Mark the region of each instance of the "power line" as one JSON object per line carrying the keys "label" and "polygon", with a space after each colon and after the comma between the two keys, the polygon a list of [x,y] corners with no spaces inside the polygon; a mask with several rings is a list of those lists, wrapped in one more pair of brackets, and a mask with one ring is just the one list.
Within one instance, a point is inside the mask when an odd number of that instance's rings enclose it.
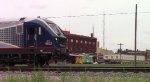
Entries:
{"label": "power line", "polygon": [[[62,16],[57,16],[47,17],[43,17],[46,18],[66,18],[64,17],[72,18],[85,17],[99,16],[100,16],[104,15],[100,13],[101,14],[90,14],[80,15],[76,15]],[[110,15],[131,15],[136,13],[134,12],[128,13],[122,12],[124,13],[106,13],[104,14],[109,16]],[[139,14],[149,14],[150,12],[136,12]]]}

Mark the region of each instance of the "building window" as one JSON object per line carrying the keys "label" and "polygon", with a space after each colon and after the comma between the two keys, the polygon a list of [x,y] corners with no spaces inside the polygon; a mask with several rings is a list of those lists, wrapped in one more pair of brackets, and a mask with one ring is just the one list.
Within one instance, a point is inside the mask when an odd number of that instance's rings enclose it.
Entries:
{"label": "building window", "polygon": [[78,40],[76,40],[76,43],[78,43]]}
{"label": "building window", "polygon": [[80,51],[82,51],[82,48],[80,48]]}
{"label": "building window", "polygon": [[71,43],[73,43],[73,39],[71,39]]}
{"label": "building window", "polygon": [[113,59],[113,56],[110,57]]}
{"label": "building window", "polygon": [[118,56],[116,56],[116,59],[118,59]]}
{"label": "building window", "polygon": [[17,25],[17,34],[19,34],[23,33],[23,25]]}
{"label": "building window", "polygon": [[83,43],[82,39],[80,42],[81,43]]}
{"label": "building window", "polygon": [[88,43],[91,44],[91,42]]}
{"label": "building window", "polygon": [[87,41],[85,41],[85,44],[87,44]]}
{"label": "building window", "polygon": [[108,56],[105,56],[106,59],[108,59]]}
{"label": "building window", "polygon": [[92,43],[95,44],[95,42]]}

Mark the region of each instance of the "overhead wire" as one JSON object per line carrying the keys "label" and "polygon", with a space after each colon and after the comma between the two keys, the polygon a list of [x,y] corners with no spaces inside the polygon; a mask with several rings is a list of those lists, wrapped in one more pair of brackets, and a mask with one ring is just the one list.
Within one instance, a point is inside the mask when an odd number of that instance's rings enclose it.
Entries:
{"label": "overhead wire", "polygon": [[[58,16],[46,17],[43,18],[63,18],[68,17],[73,18],[82,17],[86,17],[99,16],[104,15],[104,14],[100,14],[102,13],[98,14],[89,14],[81,15],[77,15],[63,16]],[[105,13],[106,16],[107,15],[125,15],[136,14],[134,12],[128,13],[123,13],[125,12],[121,13]],[[144,13],[149,14],[150,12],[137,12],[143,14]]]}

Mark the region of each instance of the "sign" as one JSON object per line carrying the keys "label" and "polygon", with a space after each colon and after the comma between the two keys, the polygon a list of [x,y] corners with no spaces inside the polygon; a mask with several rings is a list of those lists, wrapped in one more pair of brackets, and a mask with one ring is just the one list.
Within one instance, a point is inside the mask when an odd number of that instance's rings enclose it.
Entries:
{"label": "sign", "polygon": [[45,43],[45,45],[52,45],[52,42],[49,40],[48,39]]}

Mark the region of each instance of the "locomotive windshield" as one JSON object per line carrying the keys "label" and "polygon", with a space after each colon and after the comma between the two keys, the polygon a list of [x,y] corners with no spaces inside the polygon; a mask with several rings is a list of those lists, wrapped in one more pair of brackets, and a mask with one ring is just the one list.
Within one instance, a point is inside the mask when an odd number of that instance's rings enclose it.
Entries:
{"label": "locomotive windshield", "polygon": [[59,37],[55,37],[55,39],[59,44],[61,47],[66,47],[67,40],[66,39],[62,31],[59,26],[54,23],[53,22],[46,19],[42,19],[45,21],[46,21],[46,22],[50,27],[58,36]]}
{"label": "locomotive windshield", "polygon": [[57,33],[55,34],[61,35],[61,32],[58,26],[52,23],[48,23],[51,28]]}
{"label": "locomotive windshield", "polygon": [[53,30],[58,36],[64,36],[59,26],[52,22],[48,20],[44,19]]}

